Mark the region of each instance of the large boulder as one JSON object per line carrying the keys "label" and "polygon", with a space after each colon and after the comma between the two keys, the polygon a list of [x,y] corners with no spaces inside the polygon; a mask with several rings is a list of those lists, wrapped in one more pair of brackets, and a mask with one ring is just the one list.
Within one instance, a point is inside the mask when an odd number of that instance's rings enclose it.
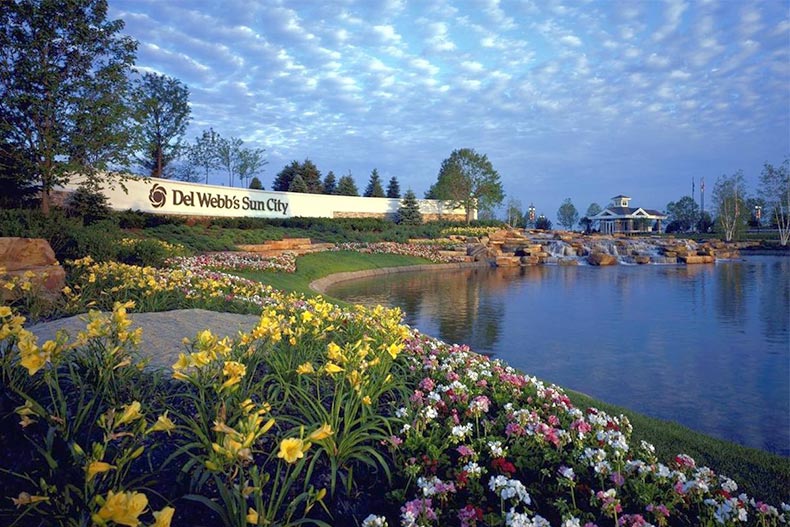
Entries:
{"label": "large boulder", "polygon": [[587,257],[588,263],[595,266],[601,266],[616,265],[618,261],[616,256],[600,252],[594,252]]}
{"label": "large boulder", "polygon": [[[15,277],[29,277],[34,286],[41,289],[42,293],[53,295],[58,294],[65,285],[65,271],[58,262],[48,241],[41,239],[10,237],[0,238],[0,282],[10,281]],[[6,288],[1,289],[5,295],[13,295]],[[2,296],[3,301],[9,296]]]}

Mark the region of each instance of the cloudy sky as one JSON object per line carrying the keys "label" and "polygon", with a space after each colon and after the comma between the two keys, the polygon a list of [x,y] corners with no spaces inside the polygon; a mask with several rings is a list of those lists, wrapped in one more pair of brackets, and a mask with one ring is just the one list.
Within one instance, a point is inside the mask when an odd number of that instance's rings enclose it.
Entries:
{"label": "cloudy sky", "polygon": [[[324,175],[331,169],[338,177],[351,172],[362,191],[374,167],[386,182],[393,176],[421,196],[436,179],[441,163],[455,149],[467,147],[487,155],[500,175],[507,195],[553,218],[563,199],[569,197],[583,215],[591,201],[606,205],[611,197],[623,193],[634,198],[632,205],[663,210],[668,202],[690,194],[694,178],[699,199],[700,178],[705,178],[707,207],[715,178],[742,169],[754,190],[763,162],[778,164],[790,153],[790,14],[787,1],[714,1],[383,0],[110,0],[110,17],[125,20],[125,32],[139,41],[137,69],[174,76],[190,87],[192,118],[189,141],[210,126],[224,136],[241,137],[248,146],[265,148],[268,162],[261,181],[269,189],[275,175],[291,160],[312,159]],[[209,182],[227,185],[227,178],[216,173]]]}

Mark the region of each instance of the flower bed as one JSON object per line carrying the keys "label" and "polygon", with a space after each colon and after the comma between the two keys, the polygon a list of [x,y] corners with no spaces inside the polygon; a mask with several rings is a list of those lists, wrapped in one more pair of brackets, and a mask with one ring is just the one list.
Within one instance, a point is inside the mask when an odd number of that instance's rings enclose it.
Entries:
{"label": "flower bed", "polygon": [[380,242],[378,243],[347,243],[339,244],[329,250],[338,251],[351,251],[364,253],[383,254],[392,254],[421,257],[435,263],[450,263],[465,262],[464,256],[447,256],[440,253],[441,246],[424,244],[408,244],[392,242]]}
{"label": "flower bed", "polygon": [[[4,445],[0,494],[14,498],[0,518],[23,525],[75,524],[167,526],[171,524],[288,525],[304,520],[315,525],[417,526],[542,525],[780,525],[790,521],[790,508],[772,506],[738,492],[737,484],[681,454],[671,460],[658,460],[649,443],[631,444],[629,420],[596,410],[575,408],[562,390],[459,346],[449,345],[403,326],[398,310],[356,308],[345,310],[317,299],[285,294],[254,282],[204,269],[151,269],[112,263],[98,264],[86,258],[73,264],[67,293],[72,309],[112,306],[112,313],[90,312],[85,330],[70,341],[64,335],[40,345],[23,326],[24,320],[6,306],[0,308],[0,374],[3,380],[1,438]],[[135,350],[141,334],[130,327],[127,309],[206,307],[262,313],[257,328],[235,340],[216,338],[207,330],[188,340],[168,379],[147,371]]]}

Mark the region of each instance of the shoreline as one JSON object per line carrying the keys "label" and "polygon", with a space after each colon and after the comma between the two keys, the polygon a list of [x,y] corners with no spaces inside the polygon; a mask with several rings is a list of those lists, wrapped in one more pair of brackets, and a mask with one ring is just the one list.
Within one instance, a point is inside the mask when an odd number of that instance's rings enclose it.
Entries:
{"label": "shoreline", "polygon": [[435,264],[425,264],[371,269],[356,271],[343,272],[331,274],[313,281],[309,285],[310,289],[320,294],[325,295],[328,288],[337,283],[374,276],[405,272],[434,271],[449,269],[482,268],[491,266],[486,262],[457,262],[459,263]]}

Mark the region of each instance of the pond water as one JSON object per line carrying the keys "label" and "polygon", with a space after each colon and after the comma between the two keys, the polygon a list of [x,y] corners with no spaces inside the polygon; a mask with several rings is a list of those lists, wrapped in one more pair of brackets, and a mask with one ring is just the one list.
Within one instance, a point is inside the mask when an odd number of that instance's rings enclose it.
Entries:
{"label": "pond water", "polygon": [[482,268],[416,273],[401,273],[336,284],[326,293],[350,302],[402,308],[407,323],[447,342],[468,344],[473,350],[495,356],[531,375],[655,417],[676,421],[706,434],[784,455],[790,456],[790,258],[775,256],[750,256],[742,260],[718,262],[714,265],[580,266],[543,266],[509,269]]}

